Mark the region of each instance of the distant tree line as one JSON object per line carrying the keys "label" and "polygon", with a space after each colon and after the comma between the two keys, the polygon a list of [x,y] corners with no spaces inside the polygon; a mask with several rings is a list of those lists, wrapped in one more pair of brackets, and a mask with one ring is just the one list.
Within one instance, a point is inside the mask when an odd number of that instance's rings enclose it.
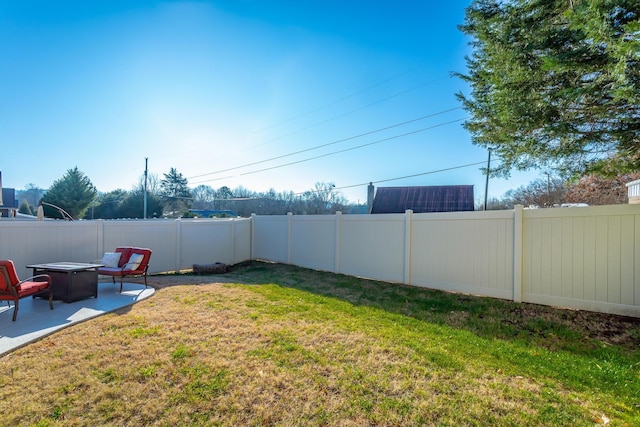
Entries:
{"label": "distant tree line", "polygon": [[[189,217],[198,216],[189,210],[214,211],[210,216],[226,216],[219,211],[230,211],[239,216],[247,217],[254,213],[261,215],[283,215],[289,212],[296,214],[332,214],[338,211],[349,212],[364,211],[364,207],[352,205],[337,191],[333,183],[317,183],[314,188],[303,193],[277,192],[272,189],[266,192],[255,192],[242,187],[231,189],[225,186],[216,189],[206,185],[200,185],[190,190],[186,178],[173,167],[161,180],[154,174],[148,174],[146,185],[147,218],[178,217]],[[144,176],[130,191],[118,189],[104,193],[98,192],[87,176],[76,168],[69,170],[46,191],[30,183],[23,191],[18,191],[18,198],[22,201],[19,212],[36,216],[38,205],[42,203],[46,218],[63,219],[62,210],[76,219],[107,219],[144,218],[145,190]]]}
{"label": "distant tree line", "polygon": [[494,198],[487,201],[487,210],[506,209],[511,209],[516,205],[544,207],[551,207],[564,204],[577,203],[582,203],[590,205],[600,205],[623,204],[628,203],[628,191],[626,183],[640,179],[640,172],[621,174],[609,180],[598,175],[587,175],[576,181],[568,181],[556,176],[549,174],[544,177],[533,181],[527,185],[506,192],[502,198]]}
{"label": "distant tree line", "polygon": [[204,210],[230,210],[240,216],[247,217],[254,213],[261,215],[284,215],[290,212],[297,215],[312,214],[333,214],[338,211],[348,213],[356,209],[355,205],[351,204],[335,189],[335,185],[331,183],[316,183],[313,189],[297,194],[293,192],[277,192],[272,189],[266,192],[257,192],[249,190],[243,187],[239,187],[233,190],[225,186],[216,190],[208,186],[201,185],[193,189],[193,209]]}
{"label": "distant tree line", "polygon": [[[366,213],[366,206],[350,204],[335,188],[333,183],[317,182],[313,188],[302,193],[269,191],[257,192],[241,187],[233,189],[223,186],[217,189],[206,185],[189,188],[187,181],[176,169],[172,168],[162,179],[151,173],[147,179],[147,218],[168,218],[201,216],[190,210],[210,211],[209,216],[228,216],[229,211],[238,216],[247,217],[254,213],[260,215],[285,215],[290,212],[297,215],[346,213]],[[69,170],[46,191],[30,183],[23,191],[18,191],[18,198],[21,202],[19,213],[36,215],[38,205],[42,203],[46,218],[63,218],[66,212],[75,219],[130,219],[144,218],[144,177],[129,191],[119,189],[104,193],[98,192],[89,179],[77,167]],[[615,178],[608,179],[598,175],[587,175],[576,181],[570,181],[551,174],[505,193],[502,198],[494,198],[487,201],[487,210],[512,209],[514,205],[550,207],[567,203],[585,203],[589,205],[622,204],[627,202],[627,190],[626,183],[640,179],[640,172],[618,174]]]}

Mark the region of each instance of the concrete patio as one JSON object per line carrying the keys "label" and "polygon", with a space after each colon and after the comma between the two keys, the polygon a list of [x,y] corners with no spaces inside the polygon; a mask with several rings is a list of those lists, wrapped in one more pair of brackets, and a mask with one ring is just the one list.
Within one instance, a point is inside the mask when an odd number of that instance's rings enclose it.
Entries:
{"label": "concrete patio", "polygon": [[135,283],[124,283],[123,292],[119,293],[120,283],[114,284],[110,280],[99,283],[98,290],[98,298],[90,298],[70,303],[54,300],[54,309],[50,311],[47,299],[40,299],[24,298],[20,301],[18,314],[16,322],[12,321],[14,306],[10,307],[3,301],[0,307],[0,357],[18,348],[40,339],[62,329],[72,325],[133,304],[149,297],[155,293],[154,288]]}

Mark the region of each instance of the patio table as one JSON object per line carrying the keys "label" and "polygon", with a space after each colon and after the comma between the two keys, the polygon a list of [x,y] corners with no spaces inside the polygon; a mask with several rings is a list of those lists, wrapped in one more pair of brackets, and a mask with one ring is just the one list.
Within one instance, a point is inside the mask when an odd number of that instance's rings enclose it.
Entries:
{"label": "patio table", "polygon": [[30,264],[25,267],[33,269],[33,274],[48,274],[52,280],[51,286],[53,293],[53,299],[60,300],[68,303],[91,297],[97,298],[98,294],[97,283],[98,285],[98,268],[104,266],[102,264],[67,262],[54,262],[56,263]]}

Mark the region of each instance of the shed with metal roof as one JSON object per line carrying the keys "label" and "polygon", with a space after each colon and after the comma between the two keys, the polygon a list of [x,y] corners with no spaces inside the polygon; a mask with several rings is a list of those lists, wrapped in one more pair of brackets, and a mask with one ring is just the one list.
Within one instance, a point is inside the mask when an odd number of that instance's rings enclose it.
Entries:
{"label": "shed with metal roof", "polygon": [[371,211],[372,214],[393,213],[403,213],[409,209],[416,213],[474,211],[474,185],[453,185],[451,186],[422,186],[400,187],[377,187]]}

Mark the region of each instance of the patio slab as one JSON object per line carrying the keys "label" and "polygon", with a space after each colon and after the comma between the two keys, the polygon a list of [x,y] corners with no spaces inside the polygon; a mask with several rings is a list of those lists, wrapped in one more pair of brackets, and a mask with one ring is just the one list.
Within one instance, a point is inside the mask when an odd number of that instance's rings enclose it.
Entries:
{"label": "patio slab", "polygon": [[11,319],[13,315],[13,305],[9,308],[4,300],[0,306],[0,357],[5,354],[69,326],[130,305],[147,298],[156,293],[154,288],[134,283],[124,283],[123,292],[119,293],[120,283],[114,284],[110,281],[98,283],[98,298],[90,298],[70,303],[54,300],[54,309],[50,311],[47,299],[40,299],[24,298],[20,301],[17,319],[14,323]]}

